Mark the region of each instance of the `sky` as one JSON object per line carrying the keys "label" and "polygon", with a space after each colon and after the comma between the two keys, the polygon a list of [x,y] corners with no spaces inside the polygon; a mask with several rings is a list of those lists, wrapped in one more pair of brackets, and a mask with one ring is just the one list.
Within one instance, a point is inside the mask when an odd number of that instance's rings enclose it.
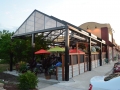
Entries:
{"label": "sky", "polygon": [[119,28],[120,20],[120,0],[0,0],[0,30],[4,30],[3,29],[12,31],[16,31],[19,27],[32,12],[36,9],[46,14],[51,15],[60,19],[68,22],[77,26],[79,26],[84,23],[87,22],[96,22],[104,24],[105,23],[109,23],[115,32],[113,33],[114,37],[115,40],[118,45],[120,45],[120,39],[119,41],[120,33],[120,26]]}

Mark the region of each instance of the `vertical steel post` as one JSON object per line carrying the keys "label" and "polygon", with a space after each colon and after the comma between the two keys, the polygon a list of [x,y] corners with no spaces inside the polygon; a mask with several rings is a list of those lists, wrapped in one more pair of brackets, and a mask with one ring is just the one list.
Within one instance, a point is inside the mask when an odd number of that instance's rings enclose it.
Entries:
{"label": "vertical steel post", "polygon": [[102,66],[102,43],[100,41],[100,66]]}
{"label": "vertical steel post", "polygon": [[34,60],[34,55],[35,57],[34,53],[35,43],[35,34],[33,32],[32,37],[32,60]]}
{"label": "vertical steel post", "polygon": [[106,45],[106,57],[108,60],[109,63],[109,47],[110,46]]}
{"label": "vertical steel post", "polygon": [[[14,70],[13,69],[13,53],[11,49],[10,51],[10,71]],[[11,38],[11,43],[10,46],[12,44],[13,40]]]}
{"label": "vertical steel post", "polygon": [[89,71],[91,71],[91,36],[89,39],[89,47],[88,51],[89,57]]}
{"label": "vertical steel post", "polygon": [[65,40],[65,81],[69,81],[69,30],[67,25],[66,27]]}

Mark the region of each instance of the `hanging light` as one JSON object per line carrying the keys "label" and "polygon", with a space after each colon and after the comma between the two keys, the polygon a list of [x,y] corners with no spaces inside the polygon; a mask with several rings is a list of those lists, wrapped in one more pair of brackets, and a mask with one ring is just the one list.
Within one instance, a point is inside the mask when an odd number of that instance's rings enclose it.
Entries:
{"label": "hanging light", "polygon": [[91,43],[96,44],[98,43],[91,41]]}
{"label": "hanging light", "polygon": [[85,40],[85,38],[79,36],[74,34],[74,35],[71,36],[73,37],[81,40]]}

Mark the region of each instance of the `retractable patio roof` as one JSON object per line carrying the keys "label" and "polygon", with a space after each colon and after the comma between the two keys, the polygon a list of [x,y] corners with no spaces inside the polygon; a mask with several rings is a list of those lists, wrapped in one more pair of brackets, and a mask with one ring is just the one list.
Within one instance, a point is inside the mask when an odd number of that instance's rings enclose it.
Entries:
{"label": "retractable patio roof", "polygon": [[[89,37],[93,37],[90,35],[92,34],[80,28],[65,21],[59,19],[52,16],[50,16],[41,12],[37,10],[34,10],[30,15],[22,24],[16,31],[12,37],[14,38],[17,37],[25,36],[30,35],[34,33],[35,34],[42,33],[44,36],[44,38],[48,38],[52,40],[53,41],[64,41],[64,37],[65,37],[64,35],[66,31],[65,27],[68,26],[70,27],[68,28],[72,30],[70,32],[69,35],[74,32],[73,31],[72,29],[74,28],[75,32],[74,34],[81,36],[81,38]],[[100,41],[102,40],[97,40]]]}

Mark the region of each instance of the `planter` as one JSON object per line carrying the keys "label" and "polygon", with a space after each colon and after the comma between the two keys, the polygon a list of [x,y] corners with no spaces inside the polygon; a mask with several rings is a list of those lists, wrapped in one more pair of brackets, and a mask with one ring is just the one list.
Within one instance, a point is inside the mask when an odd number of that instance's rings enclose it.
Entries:
{"label": "planter", "polygon": [[51,79],[51,75],[45,75],[46,80],[47,79]]}
{"label": "planter", "polygon": [[3,86],[4,89],[9,90],[19,90],[17,84],[8,84],[10,83],[6,84]]}
{"label": "planter", "polygon": [[28,71],[22,71],[22,73],[26,73]]}

